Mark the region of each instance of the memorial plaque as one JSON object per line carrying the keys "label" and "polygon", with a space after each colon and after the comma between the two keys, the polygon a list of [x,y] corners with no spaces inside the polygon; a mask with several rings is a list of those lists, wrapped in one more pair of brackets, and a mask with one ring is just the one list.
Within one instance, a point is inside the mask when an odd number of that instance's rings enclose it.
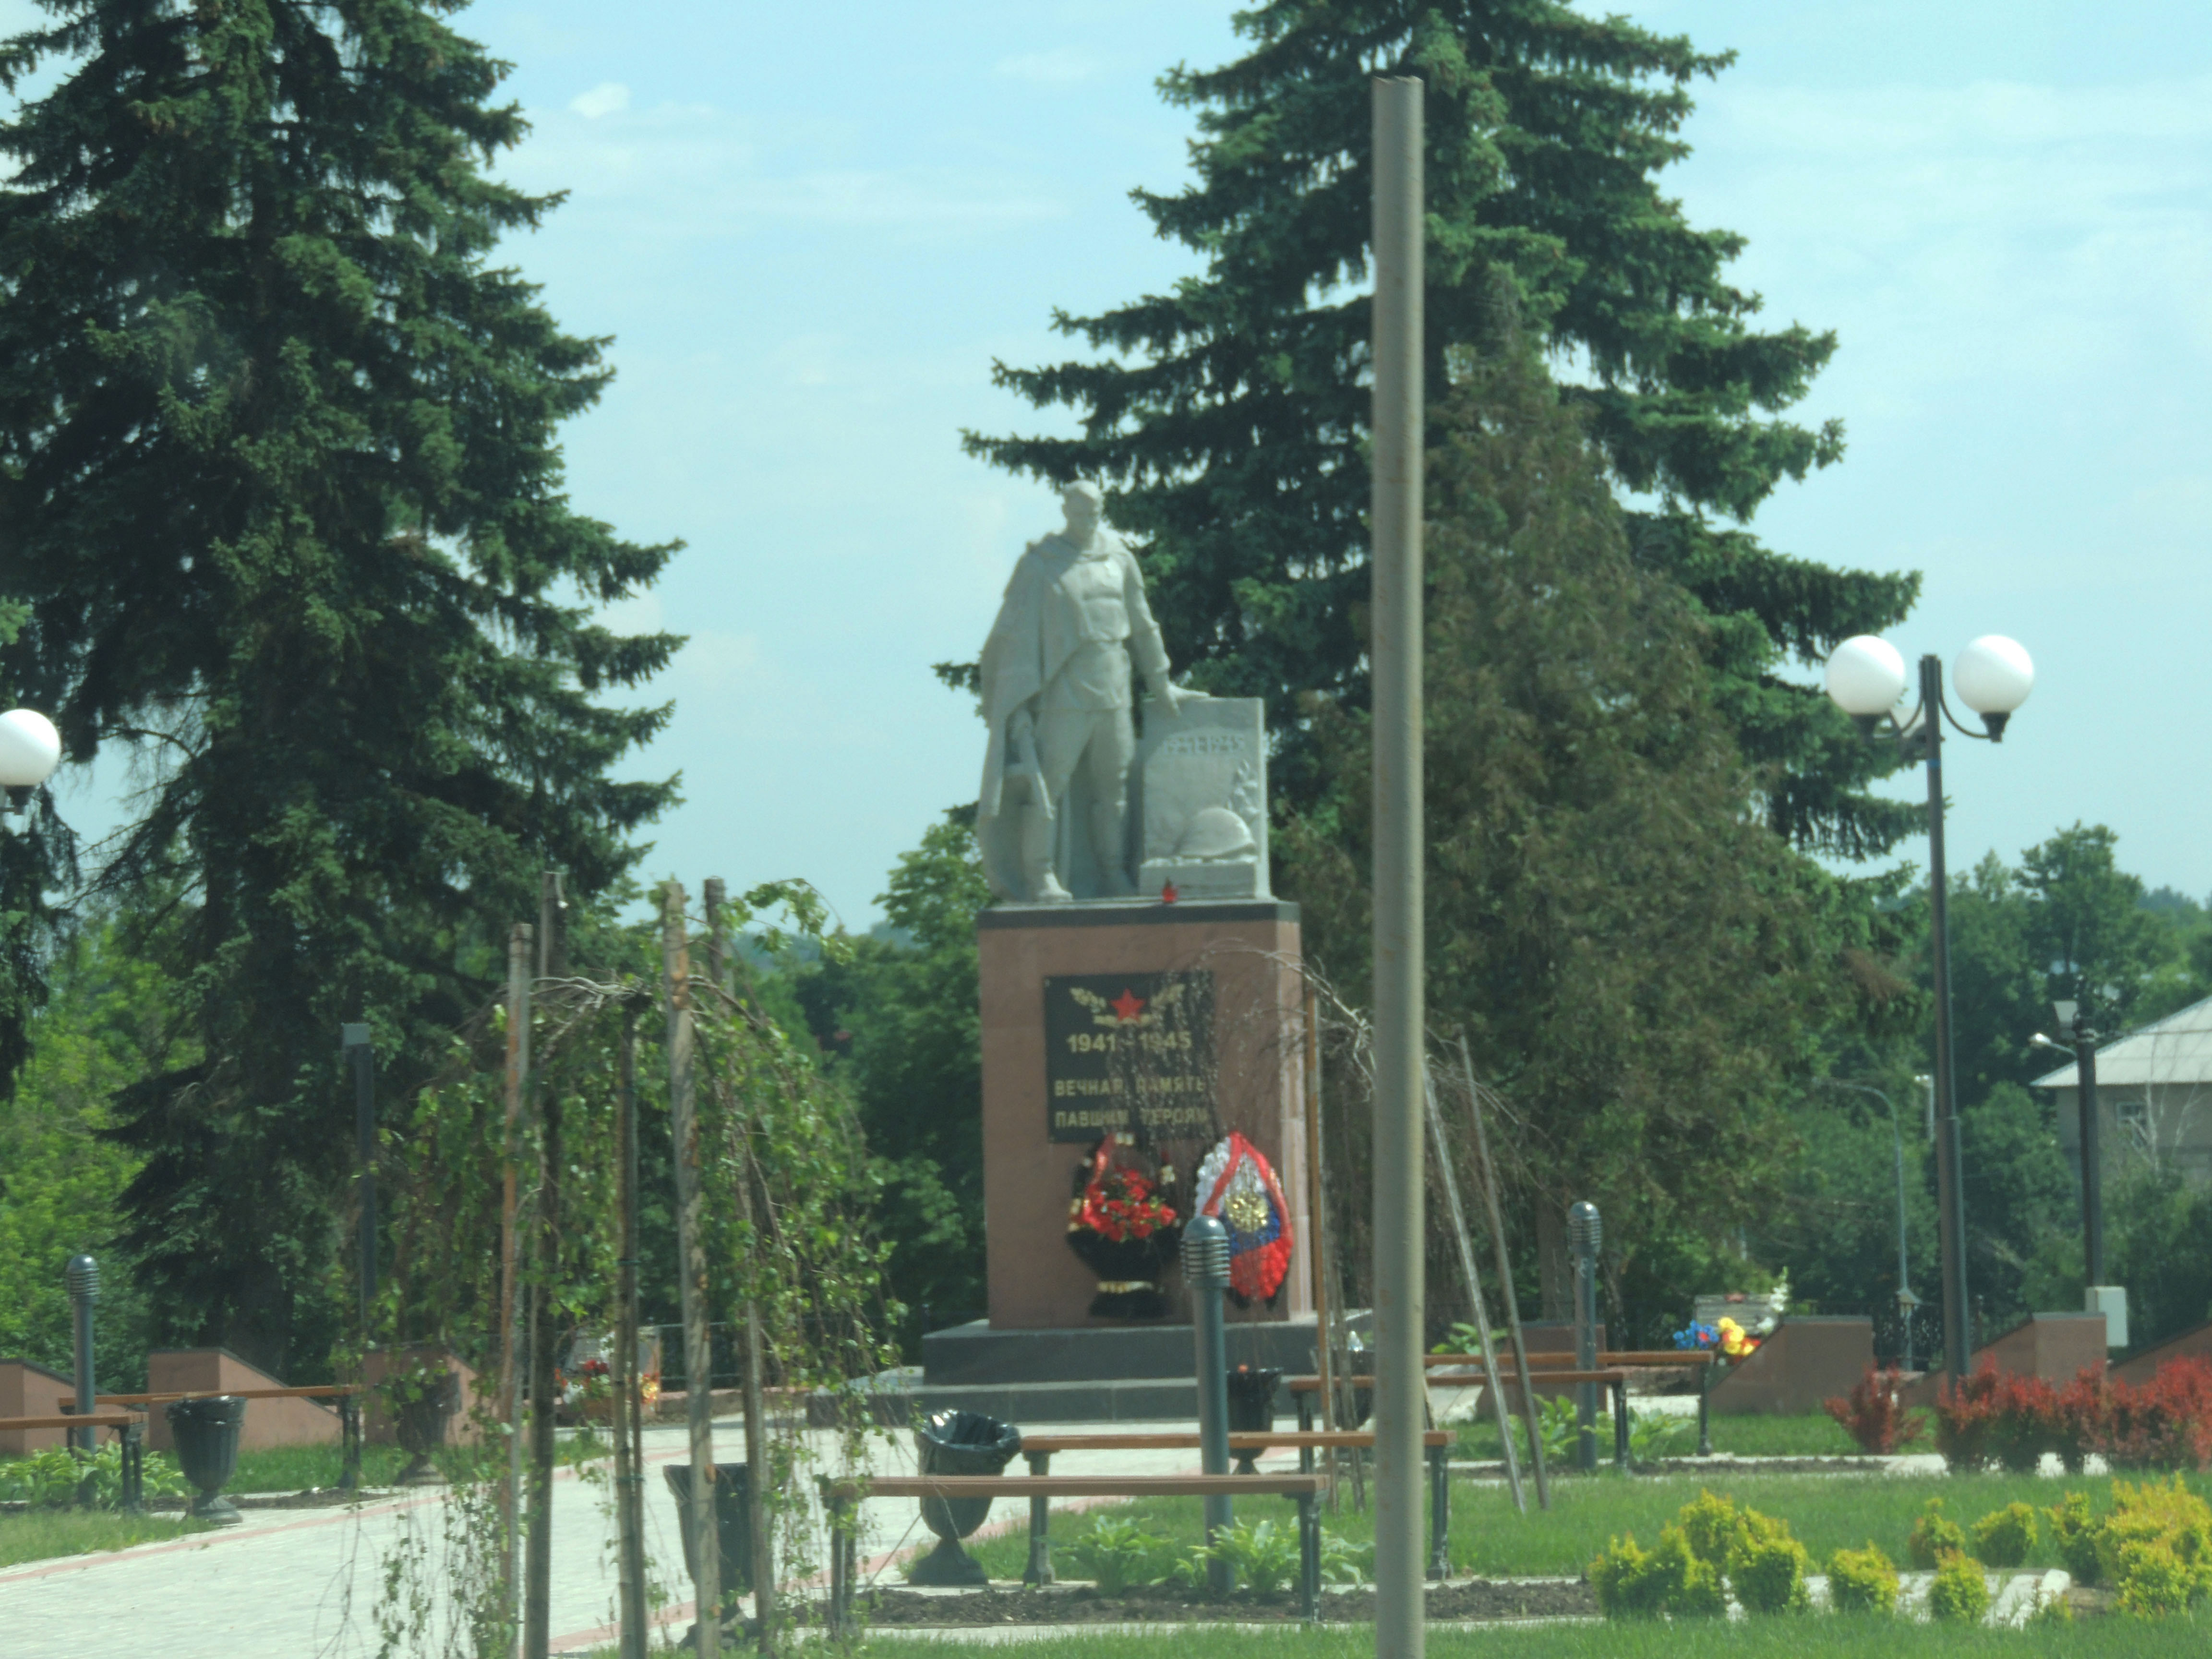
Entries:
{"label": "memorial plaque", "polygon": [[1209,969],[1182,972],[1055,976],[1044,979],[1048,1124],[1051,1140],[1091,1143],[1108,1132],[1149,1141],[1206,1139],[1214,1130],[1213,975]]}

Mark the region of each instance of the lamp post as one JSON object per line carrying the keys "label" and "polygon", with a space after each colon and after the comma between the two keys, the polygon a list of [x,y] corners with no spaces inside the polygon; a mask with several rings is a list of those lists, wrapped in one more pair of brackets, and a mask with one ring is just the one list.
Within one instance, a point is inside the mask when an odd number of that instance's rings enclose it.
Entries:
{"label": "lamp post", "polygon": [[28,708],[15,708],[0,715],[0,792],[4,792],[4,801],[0,801],[0,816],[27,808],[32,795],[54,771],[61,757],[61,742],[57,730],[45,715]]}
{"label": "lamp post", "polygon": [[2081,1207],[2085,1258],[2085,1309],[2107,1316],[2108,1346],[2127,1346],[2125,1290],[2106,1284],[2101,1191],[2100,1115],[2097,1090],[2097,1033],[2091,1028],[2085,1008],[2075,1000],[2057,1000],[2052,1005],[2057,1029],[2065,1041],[2054,1041],[2039,1031],[2031,1040],[2031,1046],[2065,1052],[2069,1047],[2075,1059],[2081,1180]]}
{"label": "lamp post", "polygon": [[1954,682],[1961,701],[1982,718],[1984,732],[1972,732],[1952,714],[1945,700],[1941,659],[1930,653],[1919,660],[1919,703],[1902,721],[1894,712],[1907,687],[1904,659],[1893,647],[1876,636],[1857,635],[1841,642],[1826,660],[1827,692],[1870,741],[1894,743],[1906,760],[1924,760],[1927,775],[1936,1025],[1935,1099],[1940,1234],[1942,1264],[1944,1361],[1954,1382],[1966,1376],[1970,1352],[1960,1125],[1957,1115],[1951,1012],[1942,758],[1942,724],[1947,718],[1960,735],[2000,742],[2009,717],[2024,702],[2034,683],[2032,659],[2017,642],[2001,635],[1985,635],[1968,644],[1954,665]]}
{"label": "lamp post", "polygon": [[1832,1078],[1824,1078],[1818,1080],[1829,1086],[1863,1093],[1881,1099],[1887,1109],[1892,1122],[1895,1156],[1898,1206],[1898,1302],[1904,1327],[1905,1370],[1911,1370],[1911,1310],[1918,1304],[1910,1290],[1907,1224],[1907,1184],[1900,1127],[1895,1103],[1887,1092],[1876,1087]]}

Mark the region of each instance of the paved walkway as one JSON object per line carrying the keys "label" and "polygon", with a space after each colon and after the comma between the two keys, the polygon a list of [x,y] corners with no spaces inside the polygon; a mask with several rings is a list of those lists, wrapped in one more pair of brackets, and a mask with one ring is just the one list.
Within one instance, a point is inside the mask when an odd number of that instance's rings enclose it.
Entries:
{"label": "paved walkway", "polygon": [[[9,1659],[82,1659],[102,1652],[159,1653],[165,1659],[337,1659],[374,1654],[380,1643],[375,1615],[385,1559],[398,1547],[417,1547],[431,1565],[442,1559],[447,1507],[443,1489],[420,1489],[395,1498],[339,1510],[246,1510],[244,1525],[118,1552],[33,1563],[0,1571],[0,1651]],[[551,1611],[555,1651],[578,1651],[611,1642],[617,1599],[615,1531],[604,1482],[584,1481],[565,1470],[556,1483]],[[676,1597],[661,1619],[687,1627],[693,1615],[673,1504],[654,1469],[686,1457],[686,1434],[678,1426],[649,1428],[644,1434],[649,1479],[645,1511],[649,1574]],[[864,1559],[877,1571],[898,1547],[932,1542],[912,1500],[878,1500],[864,1506]],[[1065,1453],[1054,1458],[1055,1472],[1170,1473],[1196,1470],[1195,1452]],[[912,1437],[873,1442],[876,1473],[912,1473]],[[714,1425],[718,1459],[742,1459],[742,1422],[734,1419]],[[1054,1431],[1196,1428],[1191,1424],[1052,1425]],[[1026,1500],[1000,1500],[986,1525],[1002,1526],[1026,1519]],[[427,1609],[433,1630],[441,1630],[452,1607],[441,1601]]]}

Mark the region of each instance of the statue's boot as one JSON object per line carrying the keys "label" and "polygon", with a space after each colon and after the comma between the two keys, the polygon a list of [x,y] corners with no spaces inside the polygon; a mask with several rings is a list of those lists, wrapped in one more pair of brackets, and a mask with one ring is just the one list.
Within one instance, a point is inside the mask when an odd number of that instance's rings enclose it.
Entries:
{"label": "statue's boot", "polygon": [[1058,878],[1052,862],[1054,836],[1052,818],[1033,807],[1024,812],[1022,849],[1024,870],[1030,902],[1039,903],[1064,903],[1072,902],[1072,895]]}
{"label": "statue's boot", "polygon": [[1100,870],[1102,892],[1108,896],[1130,896],[1136,891],[1127,866],[1126,810],[1122,805],[1102,803],[1093,805],[1091,816],[1092,837]]}

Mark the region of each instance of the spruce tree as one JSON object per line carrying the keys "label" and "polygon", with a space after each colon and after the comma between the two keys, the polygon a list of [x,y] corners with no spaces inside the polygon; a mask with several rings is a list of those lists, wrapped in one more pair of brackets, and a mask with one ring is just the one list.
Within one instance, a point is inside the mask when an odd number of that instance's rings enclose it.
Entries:
{"label": "spruce tree", "polygon": [[143,891],[178,880],[186,919],[170,971],[185,983],[202,1061],[137,1089],[119,1133],[146,1160],[129,1193],[130,1244],[178,1339],[216,1341],[298,1376],[321,1358],[351,1151],[351,1103],[339,1077],[338,1023],[373,1024],[386,1100],[402,1096],[499,980],[506,922],[536,915],[538,870],[560,865],[579,899],[616,887],[637,854],[628,836],[671,799],[671,784],[611,781],[610,769],[662,724],[665,709],[610,707],[603,693],[639,684],[669,659],[670,635],[618,636],[591,621],[592,608],[649,585],[673,549],[629,544],[567,503],[556,428],[593,403],[608,379],[599,341],[564,334],[494,246],[555,206],[489,178],[487,164],[526,131],[516,107],[492,100],[506,67],[449,27],[439,0],[47,0],[48,24],[0,46],[0,79],[15,90],[46,67],[61,75],[0,128],[14,175],[0,191],[0,531],[10,584],[33,610],[9,663],[21,694],[52,710],[74,760],[113,741],[136,744],[148,770],[141,813],[103,866],[110,887]]}
{"label": "spruce tree", "polygon": [[1550,0],[1267,0],[1237,17],[1250,52],[1219,70],[1170,71],[1163,94],[1197,113],[1192,185],[1177,193],[1133,192],[1157,233],[1203,255],[1204,274],[1093,317],[1055,313],[1055,327],[1094,349],[1091,358],[1035,369],[997,365],[995,379],[1037,405],[1074,409],[1083,430],[1076,439],[966,435],[969,452],[1040,478],[1104,477],[1116,521],[1150,543],[1146,568],[1173,659],[1206,690],[1265,698],[1287,749],[1278,775],[1297,799],[1320,785],[1298,727],[1304,692],[1364,702],[1357,612],[1364,601],[1368,305],[1362,284],[1370,226],[1370,76],[1419,74],[1427,92],[1428,341],[1431,398],[1448,394],[1455,349],[1479,342],[1494,272],[1509,275],[1522,314],[1564,365],[1558,393],[1581,413],[1618,486],[1656,501],[1628,525],[1636,557],[1677,580],[1705,611],[1714,690],[1747,758],[1766,768],[1764,816],[1797,844],[1857,857],[1887,848],[1916,822],[1911,809],[1863,793],[1885,764],[1817,695],[1778,673],[1788,656],[1811,661],[1837,639],[1893,623],[1916,596],[1917,579],[1832,569],[1769,551],[1740,526],[1779,484],[1841,456],[1840,428],[1807,428],[1785,416],[1835,348],[1832,334],[1754,326],[1760,300],[1725,280],[1741,237],[1695,228],[1656,185],[1660,171],[1682,157],[1691,82],[1718,73],[1730,58]]}

